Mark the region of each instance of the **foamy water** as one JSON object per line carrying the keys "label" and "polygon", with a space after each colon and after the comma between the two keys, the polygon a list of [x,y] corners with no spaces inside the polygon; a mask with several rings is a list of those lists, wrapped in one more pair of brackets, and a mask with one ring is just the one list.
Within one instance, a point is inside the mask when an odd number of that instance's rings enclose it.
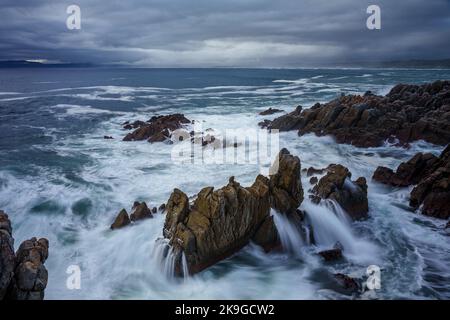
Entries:
{"label": "foamy water", "polygon": [[[279,143],[301,158],[303,169],[312,166],[319,168],[338,162],[351,170],[353,179],[363,175],[368,180],[370,219],[353,223],[335,203],[327,202],[316,205],[308,201],[309,178],[301,177],[306,199],[299,208],[306,211],[316,239],[314,246],[287,217],[272,212],[286,252],[264,253],[258,246],[250,244],[235,255],[192,277],[178,279],[171,276],[172,264],[165,256],[162,234],[164,215],[158,214],[153,218],[113,232],[108,227],[121,208],[129,210],[134,200],[145,201],[152,207],[167,201],[173,188],[179,188],[190,196],[206,186],[222,187],[232,175],[243,185],[251,185],[260,169],[256,164],[176,164],[171,159],[171,144],[120,141],[126,133],[121,126],[124,121],[138,119],[145,120],[156,114],[184,113],[187,118],[219,131],[227,129],[258,130],[257,122],[280,115],[263,117],[256,114],[270,107],[291,111],[297,103],[307,107],[318,101],[326,101],[343,93],[362,93],[367,90],[385,94],[394,82],[410,82],[421,74],[417,71],[400,74],[370,70],[330,72],[315,69],[307,74],[291,74],[273,79],[230,80],[194,86],[188,81],[173,87],[138,81],[125,82],[135,73],[114,77],[114,86],[109,80],[72,86],[62,81],[44,81],[48,87],[37,87],[25,93],[20,87],[9,88],[0,94],[1,116],[0,128],[6,134],[0,144],[6,151],[0,167],[0,208],[8,212],[13,222],[16,244],[32,236],[47,237],[50,242],[50,256],[46,264],[49,271],[49,282],[45,293],[48,299],[299,299],[349,298],[330,286],[329,275],[337,272],[363,277],[369,265],[375,264],[381,267],[382,289],[376,293],[378,298],[450,298],[450,245],[442,221],[414,214],[407,207],[409,190],[391,188],[371,182],[371,176],[378,165],[395,167],[419,151],[439,153],[443,148],[418,141],[408,150],[388,145],[378,148],[359,149],[346,145],[337,145],[331,137],[297,136],[296,132],[281,133]],[[321,250],[332,248],[337,241],[344,247],[344,259],[336,263],[326,263],[316,254]],[[81,290],[68,290],[66,268],[71,265],[79,265],[82,271]],[[113,136],[114,140],[103,140],[104,135]]]}

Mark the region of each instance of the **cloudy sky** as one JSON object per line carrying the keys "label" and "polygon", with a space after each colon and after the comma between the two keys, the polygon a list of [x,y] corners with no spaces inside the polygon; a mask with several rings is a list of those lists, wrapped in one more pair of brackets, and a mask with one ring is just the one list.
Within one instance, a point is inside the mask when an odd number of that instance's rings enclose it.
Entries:
{"label": "cloudy sky", "polygon": [[[450,58],[450,0],[380,0],[144,0],[76,0],[21,0],[2,0],[0,10],[0,60],[23,59],[45,59],[49,61],[107,63],[154,67],[298,67],[347,62]],[[381,30],[368,30],[366,26],[367,8],[371,3],[381,7]],[[67,6],[77,4],[81,9],[81,30],[68,30],[66,26]]]}

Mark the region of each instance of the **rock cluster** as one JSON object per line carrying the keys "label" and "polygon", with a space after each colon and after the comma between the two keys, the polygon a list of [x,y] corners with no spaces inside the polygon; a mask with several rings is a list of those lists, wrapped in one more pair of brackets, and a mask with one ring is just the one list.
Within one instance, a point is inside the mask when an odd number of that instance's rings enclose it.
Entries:
{"label": "rock cluster", "polygon": [[298,134],[314,133],[319,136],[330,135],[334,136],[337,142],[349,144],[359,147],[375,147],[380,146],[387,140],[393,142],[397,141],[399,145],[406,146],[411,142],[423,139],[428,142],[444,146],[450,142],[450,81],[437,81],[432,83],[421,85],[411,85],[401,84],[397,85],[385,96],[379,96],[371,94],[342,96],[325,104],[318,103],[308,109],[302,111],[301,107],[272,121],[264,121],[259,124],[270,129],[277,129],[281,131],[298,130]]}
{"label": "rock cluster", "polygon": [[22,243],[16,253],[14,253],[14,240],[12,236],[12,230],[10,221],[7,214],[0,210],[0,300],[6,299],[11,300],[42,300],[44,297],[44,291],[47,285],[48,277],[48,272],[44,265],[45,262],[48,257],[48,252],[49,244],[47,239],[43,238],[39,239],[33,238]]}
{"label": "rock cluster", "polygon": [[182,114],[170,114],[172,115],[158,116],[154,116],[146,122],[140,121],[136,121],[132,123],[125,123],[124,129],[136,129],[132,132],[127,134],[123,139],[123,141],[131,141],[146,140],[151,143],[156,142],[162,142],[170,138],[173,131],[179,129],[183,128],[183,124],[184,125],[192,122]]}
{"label": "rock cluster", "polygon": [[278,234],[269,210],[272,208],[282,213],[289,214],[296,211],[303,199],[303,192],[300,180],[300,173],[301,167],[299,158],[290,154],[287,150],[283,148],[278,157],[278,170],[269,178],[259,175],[250,187],[243,187],[231,177],[227,186],[216,190],[212,187],[202,188],[191,205],[186,194],[177,188],[172,193],[166,206],[167,214],[163,232],[165,237],[169,239],[175,254],[175,270],[177,274],[182,274],[181,259],[184,253],[188,269],[191,274],[198,272],[238,251],[252,240],[267,250],[279,244]]}
{"label": "rock cluster", "polygon": [[[116,217],[110,228],[113,230],[122,228],[134,222],[145,219],[152,218],[154,213],[155,213],[159,210],[155,207],[151,209],[147,206],[146,202],[140,202],[136,201],[133,205],[131,214],[129,215],[126,209],[122,209]],[[162,212],[164,209],[163,205],[159,206]]]}
{"label": "rock cluster", "polygon": [[396,172],[386,167],[378,167],[373,175],[373,179],[382,183],[394,186],[407,187],[405,186],[415,185],[410,195],[410,206],[415,209],[420,208],[421,212],[425,215],[443,219],[450,219],[450,144],[443,151],[439,157],[429,154],[418,153],[413,158],[406,162],[399,165]]}
{"label": "rock cluster", "polygon": [[351,172],[345,166],[332,164],[326,168],[326,173],[313,188],[311,198],[313,202],[318,203],[323,199],[331,199],[335,201],[355,220],[367,218],[368,212],[367,184],[365,177],[360,177],[354,181],[351,180]]}

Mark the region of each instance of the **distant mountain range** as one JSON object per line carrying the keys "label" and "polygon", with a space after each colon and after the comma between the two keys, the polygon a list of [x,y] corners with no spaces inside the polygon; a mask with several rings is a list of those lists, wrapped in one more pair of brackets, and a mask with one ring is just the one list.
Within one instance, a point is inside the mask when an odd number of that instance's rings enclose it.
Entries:
{"label": "distant mountain range", "polygon": [[[330,63],[323,67],[342,67],[349,68],[353,67],[364,68],[407,68],[430,69],[437,69],[441,68],[446,69],[450,69],[450,59],[430,60],[418,60],[383,61],[379,62],[352,62]],[[81,68],[104,67],[120,68],[121,67],[131,67],[128,66],[86,63],[44,63],[36,61],[20,60],[7,60],[5,61],[0,61],[0,68]]]}
{"label": "distant mountain range", "polygon": [[4,61],[0,61],[0,68],[82,68],[93,67],[96,65],[89,63],[43,63],[34,61],[20,60],[8,60]]}

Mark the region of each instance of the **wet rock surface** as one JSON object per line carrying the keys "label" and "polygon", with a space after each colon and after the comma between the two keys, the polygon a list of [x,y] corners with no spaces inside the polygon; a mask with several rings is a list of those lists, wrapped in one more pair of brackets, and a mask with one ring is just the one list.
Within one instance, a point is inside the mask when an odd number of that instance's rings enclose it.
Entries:
{"label": "wet rock surface", "polygon": [[12,230],[10,221],[7,214],[0,210],[0,300],[6,299],[9,300],[40,300],[44,299],[44,291],[47,285],[48,277],[48,272],[44,265],[48,257],[49,241],[44,238],[39,239],[33,238],[22,243],[16,253],[14,253],[14,240],[12,237]]}
{"label": "wet rock surface", "polygon": [[313,133],[319,136],[330,135],[334,136],[337,142],[349,144],[359,147],[374,147],[381,146],[387,140],[393,142],[397,141],[399,145],[406,146],[411,142],[421,140],[440,145],[447,145],[450,141],[450,81],[437,81],[432,83],[421,85],[398,84],[385,96],[380,96],[369,94],[363,96],[355,95],[342,96],[325,104],[318,103],[308,109],[304,110],[300,107],[288,114],[275,119],[270,124],[266,124],[267,129],[277,129],[281,131],[297,130],[300,136],[307,133]]}
{"label": "wet rock surface", "polygon": [[271,108],[271,107],[259,113],[259,115],[269,115],[282,112],[284,111],[282,110],[274,108]]}
{"label": "wet rock surface", "polygon": [[172,115],[159,116],[155,116],[146,122],[140,121],[136,121],[131,124],[127,122],[124,126],[124,129],[136,129],[132,132],[127,134],[123,139],[123,141],[135,141],[146,140],[151,143],[156,142],[161,142],[166,140],[171,137],[171,132],[175,130],[183,128],[183,125],[191,123],[192,122],[182,114],[170,114]]}
{"label": "wet rock surface", "polygon": [[367,186],[366,179],[361,177],[354,181],[351,180],[351,173],[345,166],[332,164],[326,169],[326,173],[313,188],[311,198],[313,202],[318,203],[323,199],[331,199],[335,201],[349,214],[352,219],[357,220],[369,217],[368,216],[368,209]]}
{"label": "wet rock surface", "polygon": [[290,154],[284,148],[279,155],[278,171],[269,178],[259,175],[250,187],[243,187],[231,177],[228,184],[224,187],[216,190],[212,187],[203,188],[197,195],[191,205],[188,196],[176,188],[170,197],[166,207],[167,213],[163,234],[169,240],[175,254],[175,267],[177,275],[182,273],[181,259],[183,254],[190,274],[196,273],[223,259],[228,257],[252,241],[269,250],[279,245],[278,235],[270,213],[272,207],[280,212],[288,214],[298,207],[303,199],[303,192],[300,181],[300,159]]}
{"label": "wet rock surface", "polygon": [[388,168],[382,167],[378,167],[373,176],[373,179],[382,183],[397,186],[405,187],[406,186],[415,185],[410,194],[410,206],[415,209],[420,209],[421,214],[437,218],[446,219],[450,218],[450,144],[443,151],[439,157],[429,154],[418,153],[413,158],[399,166],[396,172]]}

